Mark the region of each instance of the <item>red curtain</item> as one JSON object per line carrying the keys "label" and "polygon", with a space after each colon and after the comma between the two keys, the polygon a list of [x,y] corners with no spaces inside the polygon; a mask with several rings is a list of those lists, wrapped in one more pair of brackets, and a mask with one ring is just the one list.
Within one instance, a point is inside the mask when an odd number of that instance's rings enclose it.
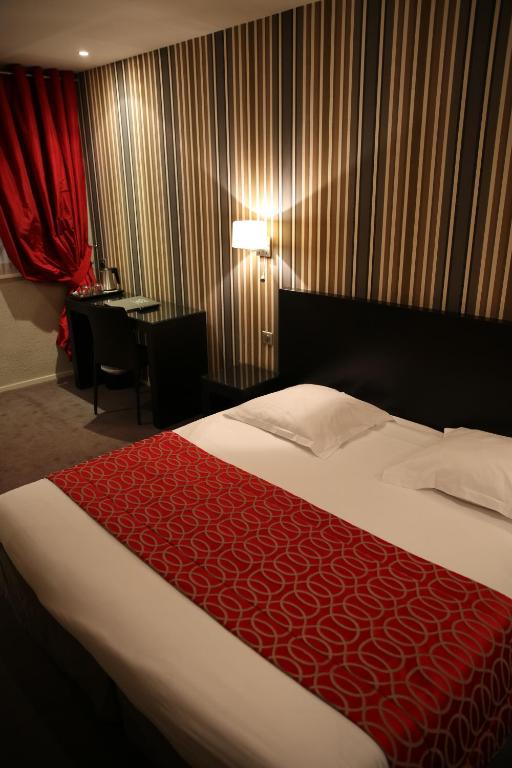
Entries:
{"label": "red curtain", "polygon": [[[78,120],[77,92],[73,73],[53,70],[44,75],[40,68],[31,69],[31,78],[23,67],[13,67],[13,75],[0,75],[0,236],[9,257],[24,278],[40,282],[56,282],[64,284],[71,290],[94,279],[90,261],[91,251],[88,241],[86,190]],[[57,344],[70,354],[67,321],[64,309],[61,314]]]}

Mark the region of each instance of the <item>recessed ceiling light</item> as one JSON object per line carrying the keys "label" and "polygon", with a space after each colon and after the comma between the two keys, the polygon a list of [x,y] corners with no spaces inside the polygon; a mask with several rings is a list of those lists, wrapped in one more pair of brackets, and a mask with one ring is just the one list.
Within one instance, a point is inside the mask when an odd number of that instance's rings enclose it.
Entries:
{"label": "recessed ceiling light", "polygon": [[89,56],[89,52],[85,50],[79,50],[78,52],[79,56],[84,57],[85,57]]}

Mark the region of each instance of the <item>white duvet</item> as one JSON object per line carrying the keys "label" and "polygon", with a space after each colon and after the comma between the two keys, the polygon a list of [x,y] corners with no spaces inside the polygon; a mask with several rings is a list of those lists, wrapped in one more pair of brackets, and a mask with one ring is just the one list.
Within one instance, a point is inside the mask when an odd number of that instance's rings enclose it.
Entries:
{"label": "white duvet", "polygon": [[[126,695],[163,733],[193,767],[236,766],[240,768],[383,768],[388,764],[379,747],[354,724],[264,660],[167,583],[90,518],[49,481],[42,480],[0,496],[0,540],[7,553],[48,611],[93,654]],[[305,449],[260,430],[217,414],[179,429],[179,433],[207,451],[288,490],[329,511],[416,554],[468,576],[512,597],[512,520],[432,491],[411,491],[381,482],[382,470],[439,437],[437,432],[405,422],[390,422],[358,438],[323,461]]]}

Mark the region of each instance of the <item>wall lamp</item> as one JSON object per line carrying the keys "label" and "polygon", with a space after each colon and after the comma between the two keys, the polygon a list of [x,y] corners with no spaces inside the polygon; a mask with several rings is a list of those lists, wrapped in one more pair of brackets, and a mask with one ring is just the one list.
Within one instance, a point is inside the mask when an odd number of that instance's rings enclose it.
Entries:
{"label": "wall lamp", "polygon": [[262,261],[260,277],[260,282],[265,282],[267,274],[267,259],[271,259],[271,246],[270,239],[267,234],[267,226],[265,221],[257,220],[240,220],[232,222],[232,247],[238,249],[242,249],[256,252]]}

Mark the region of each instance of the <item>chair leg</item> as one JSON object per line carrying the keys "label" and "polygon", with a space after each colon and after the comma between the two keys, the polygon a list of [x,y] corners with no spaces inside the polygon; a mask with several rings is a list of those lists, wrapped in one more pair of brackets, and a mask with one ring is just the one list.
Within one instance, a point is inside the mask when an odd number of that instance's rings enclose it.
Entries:
{"label": "chair leg", "polygon": [[137,424],[141,426],[140,403],[140,379],[141,373],[139,368],[134,372],[135,378],[135,388],[136,400],[137,420]]}
{"label": "chair leg", "polygon": [[94,363],[93,377],[94,395],[94,414],[97,415],[98,411],[98,367],[96,363]]}

